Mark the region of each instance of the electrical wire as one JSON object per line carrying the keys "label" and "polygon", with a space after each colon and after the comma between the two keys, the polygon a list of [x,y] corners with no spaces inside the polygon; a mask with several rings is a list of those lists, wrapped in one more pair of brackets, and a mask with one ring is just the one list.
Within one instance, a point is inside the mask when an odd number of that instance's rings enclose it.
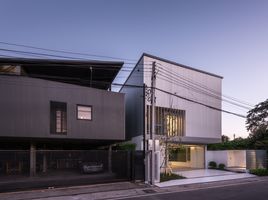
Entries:
{"label": "electrical wire", "polygon": [[154,88],[157,90],[161,92],[165,93],[169,95],[171,95],[184,100],[194,103],[198,104],[211,109],[222,112],[234,115],[239,117],[246,118],[246,116],[240,114],[225,110],[218,108],[202,103],[188,98],[175,94],[172,93],[159,88]]}
{"label": "electrical wire", "polygon": [[170,83],[174,84],[189,90],[193,91],[197,93],[202,94],[215,99],[222,101],[224,101],[233,105],[243,108],[247,110],[249,110],[252,108],[233,102],[228,100],[221,97],[207,92],[196,87],[192,85],[181,81],[172,77],[170,77],[164,74],[159,73],[158,75],[160,76],[159,78],[163,77],[167,79],[164,80]]}
{"label": "electrical wire", "polygon": [[[93,61],[82,57],[74,57],[58,55],[53,54],[41,53],[26,51],[15,50],[13,49],[0,48],[0,51],[10,52],[20,54],[35,56],[46,57],[52,57],[68,59],[75,60],[80,60]],[[47,51],[49,51],[61,53],[66,53],[76,55],[92,56],[113,59],[120,59],[122,58],[118,58],[107,56],[103,56],[91,54],[82,53],[66,51],[49,49],[37,47],[26,45],[18,44],[3,42],[0,41],[1,45],[2,44],[17,46],[35,49]],[[188,84],[188,89],[194,90],[198,91],[198,88],[192,86],[195,85],[204,89],[206,89],[206,91],[202,91],[199,87],[199,92],[201,92],[205,93],[209,95],[208,91],[216,93],[218,91],[213,91],[213,90],[204,85],[198,84],[192,81],[187,80],[187,78],[179,76],[177,75],[179,74],[175,75],[180,78],[184,80],[186,80],[193,85]],[[162,72],[160,73],[164,73],[163,71],[170,73],[174,76],[174,74],[175,73],[173,73],[162,68],[161,67]],[[122,69],[121,71],[127,71],[132,72],[133,70]],[[239,100],[232,97],[231,97],[233,101],[239,101]],[[134,61],[134,59],[123,59],[121,60],[125,60]],[[210,94],[210,96],[212,96],[216,97],[218,96],[214,94]],[[126,86],[126,84],[121,84],[121,86]],[[124,63],[127,64],[136,64],[134,63]],[[5,55],[4,56],[12,57],[13,56]],[[187,83],[186,85],[184,81],[184,86],[187,86]],[[240,101],[239,103],[246,103],[241,101]],[[164,66],[160,63],[157,63],[162,66]],[[170,79],[170,77],[165,77],[166,78]],[[146,64],[150,66],[152,65],[150,64]],[[171,77],[173,80],[174,78],[175,77]],[[146,65],[145,63],[142,65]],[[232,112],[227,111],[230,113]],[[160,75],[163,76],[163,74]],[[222,98],[218,99],[221,100],[221,99]],[[132,67],[127,67],[130,68]]]}
{"label": "electrical wire", "polygon": [[[247,105],[248,106],[253,107],[255,106],[251,104],[242,100],[240,100],[236,98],[223,94],[213,89],[212,89],[205,85],[201,83],[195,81],[184,76],[181,76],[180,74],[169,71],[165,69],[167,66],[162,65],[164,64],[158,63],[157,64],[162,66],[158,66],[160,69],[179,78],[183,80],[191,83],[192,84],[202,88],[217,95],[219,95],[229,99],[237,102],[241,104]],[[163,68],[164,66],[165,68]]]}
{"label": "electrical wire", "polygon": [[[47,59],[49,57],[64,59],[74,60],[79,61],[79,60],[91,62],[97,60],[91,60],[86,58],[80,57],[75,57],[65,56],[53,54],[41,53],[28,51],[24,51],[12,49],[0,48],[0,51],[15,53],[26,54],[26,55],[37,56],[42,56],[46,58]],[[124,62],[124,64],[131,64],[135,65],[137,63]],[[150,64],[142,63],[144,64],[142,65],[152,65]]]}
{"label": "electrical wire", "polygon": [[34,46],[22,44],[11,43],[7,42],[0,41],[1,44],[9,45],[14,46],[28,48],[39,50],[48,51],[52,52],[61,53],[77,55],[87,56],[94,57],[104,58],[120,60],[135,61],[137,61],[134,59],[126,59],[118,57],[107,56],[101,55],[92,54],[77,52],[62,50],[57,50],[53,49],[45,48]]}
{"label": "electrical wire", "polygon": [[[162,89],[158,88],[153,88],[159,91],[176,97],[187,101],[201,105],[210,109],[234,115],[239,117],[246,118],[245,116],[240,114],[214,107],[197,101],[172,93]],[[4,82],[5,84],[14,85],[23,85],[33,87],[53,88],[58,88],[67,89],[67,88],[71,89],[75,89],[76,87],[55,86],[38,86],[26,81],[22,82],[24,81],[15,82],[17,81],[7,80],[5,78]],[[114,83],[110,84],[109,82],[109,84],[114,86],[129,87],[136,88],[145,89],[145,87],[142,85],[124,84],[118,83]],[[80,88],[88,89],[88,87],[82,87]],[[150,87],[146,87],[146,88],[151,89],[153,89]],[[101,82],[106,83],[108,82],[98,81]],[[1,81],[1,77],[0,79]]]}

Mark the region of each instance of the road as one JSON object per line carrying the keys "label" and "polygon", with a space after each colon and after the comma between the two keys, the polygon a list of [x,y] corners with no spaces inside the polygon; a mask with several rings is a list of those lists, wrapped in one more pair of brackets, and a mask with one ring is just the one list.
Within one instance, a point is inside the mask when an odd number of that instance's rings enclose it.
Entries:
{"label": "road", "polygon": [[209,188],[191,191],[177,192],[168,193],[164,194],[156,194],[149,196],[136,197],[126,198],[122,198],[120,199],[133,200],[267,200],[268,198],[268,182],[267,180],[265,181],[248,183],[246,184],[228,186],[213,188]]}
{"label": "road", "polygon": [[255,178],[240,179],[200,184],[196,184],[181,186],[176,186],[160,188],[156,187],[150,187],[142,185],[138,185],[130,182],[124,182],[95,185],[68,187],[64,188],[46,189],[27,191],[4,193],[0,193],[0,199],[3,200],[105,200],[156,200],[268,200],[268,177],[253,177]]}

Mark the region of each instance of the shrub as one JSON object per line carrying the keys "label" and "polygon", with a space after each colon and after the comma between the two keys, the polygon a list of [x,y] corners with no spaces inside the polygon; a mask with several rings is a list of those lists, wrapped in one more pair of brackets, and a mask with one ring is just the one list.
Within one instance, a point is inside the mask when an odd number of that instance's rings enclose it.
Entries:
{"label": "shrub", "polygon": [[171,173],[161,173],[160,176],[160,182],[161,182],[177,179],[183,179],[186,177],[183,177],[183,176]]}
{"label": "shrub", "polygon": [[136,144],[135,143],[131,143],[125,142],[127,143],[121,143],[114,147],[115,150],[122,150],[131,151],[135,151],[136,147]]}
{"label": "shrub", "polygon": [[225,164],[221,163],[218,165],[218,167],[220,170],[224,170],[225,168]]}
{"label": "shrub", "polygon": [[251,169],[249,172],[252,174],[259,176],[268,176],[268,169],[261,168],[259,169]]}
{"label": "shrub", "polygon": [[214,161],[210,161],[209,164],[209,168],[214,168],[212,169],[217,168],[217,163]]}

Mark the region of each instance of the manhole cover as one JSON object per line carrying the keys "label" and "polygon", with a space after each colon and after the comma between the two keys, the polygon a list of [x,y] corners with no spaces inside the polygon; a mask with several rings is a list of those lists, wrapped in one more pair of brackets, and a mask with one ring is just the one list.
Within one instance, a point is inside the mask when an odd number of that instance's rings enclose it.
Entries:
{"label": "manhole cover", "polygon": [[143,190],[143,192],[148,193],[156,193],[156,191],[152,189],[145,189],[147,190]]}

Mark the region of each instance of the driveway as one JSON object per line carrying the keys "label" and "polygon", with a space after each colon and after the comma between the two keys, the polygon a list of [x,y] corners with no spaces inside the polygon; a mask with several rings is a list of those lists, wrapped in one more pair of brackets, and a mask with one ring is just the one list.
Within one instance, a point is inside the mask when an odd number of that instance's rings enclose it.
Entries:
{"label": "driveway", "polygon": [[176,170],[175,172],[173,169],[173,173],[181,175],[187,178],[192,178],[209,177],[217,176],[232,175],[237,174],[237,173],[226,171],[221,170],[207,169],[198,169],[196,170],[180,171]]}
{"label": "driveway", "polygon": [[199,170],[179,171],[174,171],[172,172],[183,176],[187,178],[185,179],[180,179],[167,181],[165,182],[157,183],[156,186],[161,187],[166,187],[170,186],[183,185],[199,183],[207,183],[211,182],[220,181],[230,180],[248,178],[254,177],[256,176],[251,174],[245,173],[238,173],[220,170],[208,169],[197,169]]}

